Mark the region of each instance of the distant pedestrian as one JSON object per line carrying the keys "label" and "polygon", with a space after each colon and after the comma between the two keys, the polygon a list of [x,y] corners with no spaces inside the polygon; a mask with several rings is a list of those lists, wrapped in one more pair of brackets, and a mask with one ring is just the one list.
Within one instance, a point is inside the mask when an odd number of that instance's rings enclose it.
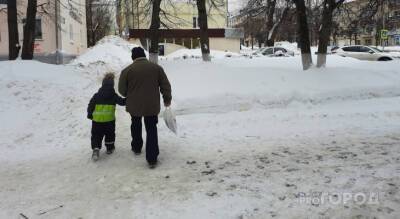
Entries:
{"label": "distant pedestrian", "polygon": [[126,110],[130,113],[132,119],[131,130],[132,139],[131,146],[132,150],[136,155],[140,154],[143,146],[142,131],[142,117],[144,117],[144,122],[147,135],[146,138],[146,159],[150,167],[153,168],[156,166],[159,153],[158,137],[157,132],[158,115],[160,111],[160,92],[162,95],[165,107],[170,106],[172,97],[171,94],[171,86],[167,77],[162,67],[147,60],[144,50],[139,47],[132,48],[132,57],[133,63],[123,70],[120,76],[119,83],[119,93],[127,98]]}
{"label": "distant pedestrian", "polygon": [[115,149],[115,114],[116,104],[123,106],[126,104],[126,99],[122,98],[115,92],[114,87],[114,77],[115,77],[113,73],[107,73],[102,81],[102,85],[98,92],[92,97],[88,106],[87,113],[88,113],[87,117],[92,120],[91,139],[91,146],[93,151],[92,158],[96,162],[99,158],[99,152],[102,146],[102,141],[105,136],[105,145],[107,150],[107,154],[112,154]]}

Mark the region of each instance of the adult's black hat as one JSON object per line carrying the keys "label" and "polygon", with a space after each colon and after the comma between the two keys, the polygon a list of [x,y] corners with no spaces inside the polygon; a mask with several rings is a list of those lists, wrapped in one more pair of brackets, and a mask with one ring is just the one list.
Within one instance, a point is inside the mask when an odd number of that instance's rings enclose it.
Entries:
{"label": "adult's black hat", "polygon": [[143,49],[144,48],[138,47],[134,47],[132,50],[132,60],[134,60],[141,57],[146,57],[145,53]]}

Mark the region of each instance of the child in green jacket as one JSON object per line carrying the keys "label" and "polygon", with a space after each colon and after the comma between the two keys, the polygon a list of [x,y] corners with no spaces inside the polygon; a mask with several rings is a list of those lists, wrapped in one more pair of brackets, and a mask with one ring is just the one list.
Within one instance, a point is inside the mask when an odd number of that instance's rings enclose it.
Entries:
{"label": "child in green jacket", "polygon": [[107,154],[112,154],[115,149],[115,112],[116,104],[123,106],[126,104],[126,99],[121,97],[115,92],[114,87],[114,79],[115,77],[113,73],[107,73],[103,79],[102,86],[99,90],[91,99],[88,106],[87,113],[88,113],[87,118],[92,120],[91,139],[91,146],[93,151],[92,158],[95,162],[98,160],[103,138],[105,137],[105,145],[107,150]]}

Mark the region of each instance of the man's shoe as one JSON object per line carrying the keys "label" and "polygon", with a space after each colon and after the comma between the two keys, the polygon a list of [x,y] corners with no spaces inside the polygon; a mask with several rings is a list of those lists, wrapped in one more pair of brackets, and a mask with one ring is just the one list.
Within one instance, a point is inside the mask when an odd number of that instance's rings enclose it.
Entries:
{"label": "man's shoe", "polygon": [[115,150],[115,148],[110,148],[112,149],[107,149],[106,153],[108,154],[112,154]]}
{"label": "man's shoe", "polygon": [[132,149],[132,152],[136,155],[140,155],[142,153],[140,151],[138,152]]}
{"label": "man's shoe", "polygon": [[149,168],[152,169],[153,169],[157,166],[158,162],[156,161],[152,162],[148,162]]}
{"label": "man's shoe", "polygon": [[99,158],[99,153],[100,149],[96,148],[94,150],[93,148],[92,159],[93,161],[97,161]]}

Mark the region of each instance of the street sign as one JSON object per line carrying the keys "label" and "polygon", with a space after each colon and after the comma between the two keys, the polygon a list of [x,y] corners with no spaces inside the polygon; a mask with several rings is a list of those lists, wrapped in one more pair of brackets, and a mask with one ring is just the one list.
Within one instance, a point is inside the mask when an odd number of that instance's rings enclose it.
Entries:
{"label": "street sign", "polygon": [[388,30],[383,29],[382,31],[381,29],[381,39],[383,40],[387,40],[388,38]]}

